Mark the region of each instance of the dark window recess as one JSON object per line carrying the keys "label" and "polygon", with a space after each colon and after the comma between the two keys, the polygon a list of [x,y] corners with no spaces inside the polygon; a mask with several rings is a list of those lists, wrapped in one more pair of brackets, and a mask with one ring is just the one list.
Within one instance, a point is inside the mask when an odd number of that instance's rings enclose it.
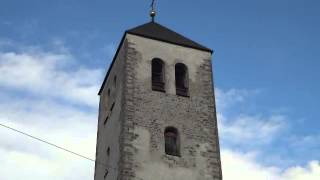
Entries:
{"label": "dark window recess", "polygon": [[113,110],[115,103],[114,101],[110,109],[110,111],[114,111]]}
{"label": "dark window recess", "polygon": [[104,178],[105,180],[108,174],[108,170],[106,169],[105,171]]}
{"label": "dark window recess", "polygon": [[175,75],[176,93],[178,95],[187,97],[189,96],[188,93],[188,75],[187,68],[184,64],[180,63],[179,63],[175,65]]}
{"label": "dark window recess", "polygon": [[104,121],[104,126],[106,124],[109,118],[109,116],[107,116]]}
{"label": "dark window recess", "polygon": [[110,156],[110,147],[108,147],[107,150],[107,156]]}
{"label": "dark window recess", "polygon": [[107,94],[108,92],[108,97],[110,97],[111,91],[109,88],[108,90]]}
{"label": "dark window recess", "polygon": [[178,132],[176,128],[170,127],[168,128],[166,128],[165,133],[165,153],[169,155],[175,156],[179,156],[179,151]]}
{"label": "dark window recess", "polygon": [[116,87],[117,81],[117,76],[115,76],[114,79],[113,83],[114,87]]}
{"label": "dark window recess", "polygon": [[164,74],[164,64],[162,60],[156,58],[152,60],[152,90],[158,91],[165,92]]}

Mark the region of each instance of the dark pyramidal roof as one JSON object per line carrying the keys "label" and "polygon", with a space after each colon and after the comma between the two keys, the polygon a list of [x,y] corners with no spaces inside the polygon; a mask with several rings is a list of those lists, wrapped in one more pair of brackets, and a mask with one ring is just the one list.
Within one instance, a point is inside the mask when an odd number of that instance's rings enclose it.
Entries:
{"label": "dark pyramidal roof", "polygon": [[213,51],[210,49],[191,40],[167,28],[155,22],[150,22],[140,26],[127,30],[124,34],[111,64],[108,70],[104,80],[98,94],[100,95],[104,87],[109,75],[112,68],[115,60],[118,55],[121,46],[125,38],[126,34],[131,34],[147,38],[165,42],[186,47],[192,48],[212,53]]}
{"label": "dark pyramidal roof", "polygon": [[208,51],[212,53],[212,50],[189,39],[165,27],[155,22],[150,22],[134,28],[126,31],[127,33],[136,35],[148,38],[166,42],[182,46],[188,47],[205,51]]}

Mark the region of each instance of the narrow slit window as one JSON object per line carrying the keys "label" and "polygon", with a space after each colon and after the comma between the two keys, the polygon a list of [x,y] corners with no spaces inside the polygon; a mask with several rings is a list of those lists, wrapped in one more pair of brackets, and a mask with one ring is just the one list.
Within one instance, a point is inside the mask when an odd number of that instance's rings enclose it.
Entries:
{"label": "narrow slit window", "polygon": [[113,85],[115,88],[117,84],[117,76],[114,76]]}
{"label": "narrow slit window", "polygon": [[110,147],[108,147],[107,150],[107,156],[110,156]]}
{"label": "narrow slit window", "polygon": [[104,124],[105,126],[109,118],[109,116],[107,116],[104,121]]}
{"label": "narrow slit window", "polygon": [[111,91],[109,88],[108,90],[107,94],[108,92],[108,97],[110,97]]}
{"label": "narrow slit window", "polygon": [[115,103],[114,101],[110,109],[110,112],[112,112],[115,105]]}
{"label": "narrow slit window", "polygon": [[162,60],[157,58],[156,58],[152,60],[152,90],[158,91],[165,92],[165,88],[164,71],[164,64]]}
{"label": "narrow slit window", "polygon": [[105,171],[104,178],[105,180],[108,174],[109,173],[107,169]]}
{"label": "narrow slit window", "polygon": [[165,129],[165,135],[164,133],[165,139],[165,153],[169,155],[175,156],[179,156],[180,154],[179,145],[179,141],[178,130],[176,128],[172,127],[169,127]]}
{"label": "narrow slit window", "polygon": [[187,97],[189,96],[188,79],[188,71],[186,65],[185,65],[181,63],[177,63],[175,66],[175,75],[176,93],[178,95]]}

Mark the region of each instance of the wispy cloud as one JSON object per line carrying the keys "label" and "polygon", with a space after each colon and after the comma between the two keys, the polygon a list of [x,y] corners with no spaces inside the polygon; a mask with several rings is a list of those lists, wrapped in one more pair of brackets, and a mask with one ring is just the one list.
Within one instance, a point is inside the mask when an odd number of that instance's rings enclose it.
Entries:
{"label": "wispy cloud", "polygon": [[227,120],[220,113],[219,117],[220,121],[220,129],[221,137],[229,143],[242,144],[248,144],[248,142],[254,141],[256,146],[262,143],[268,143],[274,139],[286,126],[286,119],[284,116],[276,115],[268,117],[243,115],[240,115],[232,120]]}
{"label": "wispy cloud", "polygon": [[[95,155],[97,112],[98,98],[96,94],[102,74],[101,70],[97,69],[91,69],[81,66],[68,51],[52,52],[45,51],[40,48],[28,47],[21,47],[16,44],[18,50],[6,51],[0,52],[0,122],[4,124],[26,132],[86,156],[90,158],[94,159]],[[4,155],[0,157],[2,167],[0,170],[0,179],[8,179],[12,180],[21,179],[77,179],[93,179],[94,163],[65,152],[16,133],[10,130],[0,127],[0,153]],[[18,174],[16,169],[19,169]]]}
{"label": "wispy cloud", "polygon": [[[84,155],[90,158],[94,159],[95,155],[96,125],[96,111],[84,111],[73,106],[62,104],[51,99],[37,99],[24,97],[20,99],[12,96],[10,93],[3,93],[0,97],[1,101],[0,106],[0,123],[13,127],[73,151]],[[7,179],[9,176],[11,180],[17,180],[22,178],[33,179],[77,179],[81,176],[81,179],[92,179],[93,175],[94,163],[78,157],[61,150],[52,147],[2,127],[0,129],[0,152],[5,156],[0,156],[2,167],[0,171],[0,179]],[[15,173],[17,168],[19,168],[19,173]],[[80,172],[75,174],[75,170]]]}
{"label": "wispy cloud", "polygon": [[[300,135],[295,132],[294,124],[292,124],[292,118],[285,113],[286,111],[275,111],[271,108],[269,113],[263,112],[257,112],[247,111],[244,107],[239,114],[239,112],[234,110],[241,106],[245,107],[250,105],[250,100],[254,100],[254,97],[261,96],[261,91],[251,90],[239,90],[233,89],[224,91],[218,88],[217,99],[219,130],[222,148],[236,150],[242,153],[246,153],[255,154],[259,162],[263,165],[272,165],[277,167],[282,170],[291,166],[300,164],[301,165],[316,158],[314,154],[312,157],[301,156],[301,154],[310,153],[315,154],[315,149],[320,145],[317,143],[318,135],[313,134],[308,136]],[[234,111],[231,113],[228,111]],[[290,153],[286,153],[290,150]]]}
{"label": "wispy cloud", "polygon": [[232,116],[228,114],[228,111],[238,107],[239,103],[245,103],[250,97],[254,97],[262,91],[256,90],[241,90],[233,89],[226,91],[220,89],[216,89],[217,95],[218,118],[220,130],[220,135],[223,144],[243,145],[248,146],[248,142],[256,142],[252,144],[256,145],[255,146],[263,144],[269,143],[283,130],[287,128],[287,119],[285,115],[279,114],[261,115],[261,113],[251,114],[246,114],[246,112],[239,113]]}
{"label": "wispy cloud", "polygon": [[89,69],[76,64],[73,56],[69,54],[58,54],[47,52],[36,52],[23,52],[19,53],[13,52],[0,52],[0,86],[12,88],[33,93],[38,95],[61,98],[74,102],[79,102],[96,107],[98,102],[96,94],[99,88],[98,83],[102,75],[102,71],[99,69]]}
{"label": "wispy cloud", "polygon": [[221,154],[222,158],[223,174],[225,180],[232,180],[242,178],[240,179],[253,180],[318,180],[320,176],[320,165],[319,161],[311,161],[306,167],[298,166],[290,167],[284,170],[280,168],[273,166],[266,166],[258,162],[254,154],[249,153],[243,153],[232,151],[227,149],[223,149]]}
{"label": "wispy cloud", "polygon": [[[25,98],[20,99],[10,96],[10,94],[2,94],[7,96],[7,98],[0,97],[1,101],[0,106],[0,122],[4,124],[18,129],[73,151],[84,155],[90,158],[94,159],[95,155],[96,125],[96,111],[84,111],[69,105],[60,104],[49,99],[40,99],[40,100]],[[80,177],[87,180],[92,179],[93,175],[94,163],[78,157],[61,150],[36,141],[30,138],[1,127],[0,130],[0,153],[4,155],[0,157],[2,167],[0,171],[0,179],[6,179],[10,176],[10,180],[16,180],[24,178],[29,179],[77,179]],[[15,172],[18,167],[19,173]]]}
{"label": "wispy cloud", "polygon": [[[62,41],[58,40],[53,43],[57,46],[58,51],[46,51],[40,48],[17,47],[20,51],[0,51],[0,122],[27,132],[91,158],[95,156],[97,112],[98,97],[96,95],[102,76],[102,70],[89,68],[78,63],[76,56],[70,53]],[[0,153],[4,155],[0,157],[1,164],[0,179],[18,180],[19,179],[63,179],[74,180],[79,179],[88,180],[93,178],[94,163],[76,157],[58,149],[53,149],[46,145],[15,133],[6,129],[0,128]],[[280,132],[287,128],[288,122],[286,115],[276,113],[268,115],[242,113],[229,117],[225,112],[242,103],[246,102],[249,97],[257,95],[260,91],[241,90],[233,89],[225,91],[218,89],[217,93],[219,113],[220,136],[226,143],[246,146],[249,142],[253,144],[265,144],[272,143],[278,136]],[[320,178],[320,167],[318,161],[311,161],[305,166],[292,166],[285,168],[275,165],[269,166],[259,162],[259,156],[272,157],[272,154],[265,153],[261,154],[261,150],[254,147],[247,149],[230,150],[230,146],[224,146],[221,151],[223,168],[224,180],[244,179],[253,180],[264,180],[268,179],[277,180],[312,180]],[[315,141],[315,137],[311,136],[303,138],[303,142],[308,143]],[[301,141],[301,137],[296,137],[297,141]],[[110,45],[110,53],[113,51]]]}
{"label": "wispy cloud", "polygon": [[242,102],[250,95],[250,92],[247,90],[245,90],[231,89],[227,91],[224,91],[218,88],[215,89],[216,97],[216,102],[219,109],[222,110],[233,105],[237,103]]}

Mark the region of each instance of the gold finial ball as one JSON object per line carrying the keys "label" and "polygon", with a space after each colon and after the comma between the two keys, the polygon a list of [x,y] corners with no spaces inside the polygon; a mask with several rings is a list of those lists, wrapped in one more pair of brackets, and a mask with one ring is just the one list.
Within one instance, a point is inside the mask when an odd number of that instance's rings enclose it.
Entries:
{"label": "gold finial ball", "polygon": [[152,10],[150,11],[150,15],[152,18],[156,16],[156,11]]}

